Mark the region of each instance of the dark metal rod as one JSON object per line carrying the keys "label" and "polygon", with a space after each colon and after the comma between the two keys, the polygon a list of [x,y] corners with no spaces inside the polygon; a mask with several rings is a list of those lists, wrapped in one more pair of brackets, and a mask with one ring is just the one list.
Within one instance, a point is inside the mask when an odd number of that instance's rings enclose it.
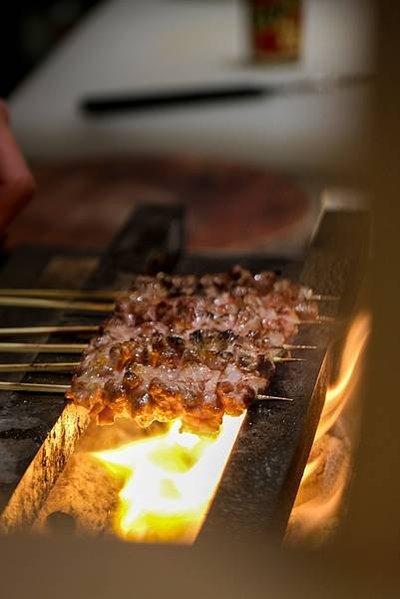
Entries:
{"label": "dark metal rod", "polygon": [[368,83],[373,79],[370,73],[351,73],[347,74],[329,75],[303,78],[288,82],[272,83],[264,85],[250,82],[238,83],[238,82],[222,85],[205,84],[194,88],[159,89],[145,93],[136,93],[128,90],[117,93],[108,93],[88,95],[81,100],[80,107],[86,113],[98,115],[128,111],[136,112],[203,104],[218,102],[250,100],[257,100],[280,95],[304,93],[326,93],[338,88]]}
{"label": "dark metal rod", "polygon": [[[267,94],[269,90],[258,85],[244,84],[236,85],[228,87],[206,87],[194,89],[165,90],[146,94],[135,95],[128,92],[117,95],[102,95],[86,97],[81,101],[81,107],[84,112],[95,114],[101,114],[113,112],[152,110],[162,108],[169,108],[213,102],[225,102],[229,100],[258,99]],[[275,89],[271,88],[270,93],[274,93]]]}

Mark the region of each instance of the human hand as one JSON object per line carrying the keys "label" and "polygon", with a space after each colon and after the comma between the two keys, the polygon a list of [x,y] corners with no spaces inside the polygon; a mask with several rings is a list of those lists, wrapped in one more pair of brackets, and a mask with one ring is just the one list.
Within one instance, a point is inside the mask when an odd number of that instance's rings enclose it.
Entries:
{"label": "human hand", "polygon": [[9,127],[9,117],[6,104],[0,99],[0,234],[2,234],[10,223],[29,200],[34,192],[35,186],[34,180],[30,171],[20,151]]}

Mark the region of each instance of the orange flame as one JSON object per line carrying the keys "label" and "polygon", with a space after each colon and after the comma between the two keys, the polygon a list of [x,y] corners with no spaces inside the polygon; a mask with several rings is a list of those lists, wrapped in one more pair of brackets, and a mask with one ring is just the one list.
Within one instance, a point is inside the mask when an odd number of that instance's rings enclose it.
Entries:
{"label": "orange flame", "polygon": [[179,431],[181,423],[178,419],[172,423],[166,432],[153,437],[141,439],[116,449],[92,453],[113,475],[121,476],[125,481],[119,496],[119,502],[114,521],[114,532],[120,537],[127,540],[146,542],[168,542],[191,543],[197,538],[245,416],[243,413],[240,417],[225,416],[220,432],[216,438],[206,437]]}
{"label": "orange flame", "polygon": [[352,325],[347,338],[343,352],[338,378],[337,382],[328,389],[315,440],[320,439],[332,426],[337,421],[352,395],[359,381],[361,357],[366,346],[370,332],[371,326],[369,313],[362,313],[357,316]]}
{"label": "orange flame", "polygon": [[355,394],[362,372],[363,353],[366,347],[371,327],[370,314],[362,313],[355,318],[346,339],[337,380],[327,391],[324,405],[308,462],[306,466],[290,518],[287,534],[287,541],[297,543],[305,540],[318,545],[329,537],[337,522],[349,476],[351,461],[351,440],[346,428],[347,420],[344,411]]}

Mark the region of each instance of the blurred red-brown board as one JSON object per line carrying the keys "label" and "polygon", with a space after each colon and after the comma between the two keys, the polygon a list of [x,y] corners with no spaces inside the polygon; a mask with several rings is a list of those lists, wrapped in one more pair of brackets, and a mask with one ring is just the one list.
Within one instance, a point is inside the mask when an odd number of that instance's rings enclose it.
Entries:
{"label": "blurred red-brown board", "polygon": [[38,187],[35,198],[10,228],[7,243],[11,248],[21,244],[53,245],[97,250],[106,247],[137,204],[148,202],[156,203],[181,202],[186,205],[187,243],[189,252],[219,251],[250,252],[288,245],[292,245],[306,236],[313,216],[313,203],[307,191],[293,178],[251,166],[220,162],[197,157],[139,157],[40,165],[33,168]]}

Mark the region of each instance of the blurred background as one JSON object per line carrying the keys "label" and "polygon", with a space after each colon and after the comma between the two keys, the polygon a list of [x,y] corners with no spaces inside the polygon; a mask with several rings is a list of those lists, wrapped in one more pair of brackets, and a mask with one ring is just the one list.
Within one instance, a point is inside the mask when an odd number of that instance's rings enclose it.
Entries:
{"label": "blurred background", "polygon": [[[24,242],[85,245],[96,250],[104,247],[138,201],[183,202],[187,205],[188,247],[193,251],[294,253],[306,245],[320,210],[323,188],[344,186],[351,190],[362,187],[369,144],[369,78],[374,72],[374,6],[370,0],[111,0],[100,2],[77,0],[44,1],[40,2],[14,2],[8,19],[3,22],[5,67],[1,79],[1,93],[9,99],[14,131],[39,183],[35,199],[10,231],[9,245]],[[138,110],[135,100],[154,94],[161,100],[170,94],[213,94],[227,91],[224,101],[181,102]],[[86,111],[88,98],[96,103],[115,99],[135,105],[125,109]]]}
{"label": "blurred background", "polygon": [[98,3],[98,0],[41,0],[33,3],[27,0],[18,0],[7,5],[7,19],[2,20],[0,45],[2,56],[8,57],[3,63],[0,85],[0,96],[7,97],[24,77],[37,65],[64,36],[83,16],[88,9]]}

